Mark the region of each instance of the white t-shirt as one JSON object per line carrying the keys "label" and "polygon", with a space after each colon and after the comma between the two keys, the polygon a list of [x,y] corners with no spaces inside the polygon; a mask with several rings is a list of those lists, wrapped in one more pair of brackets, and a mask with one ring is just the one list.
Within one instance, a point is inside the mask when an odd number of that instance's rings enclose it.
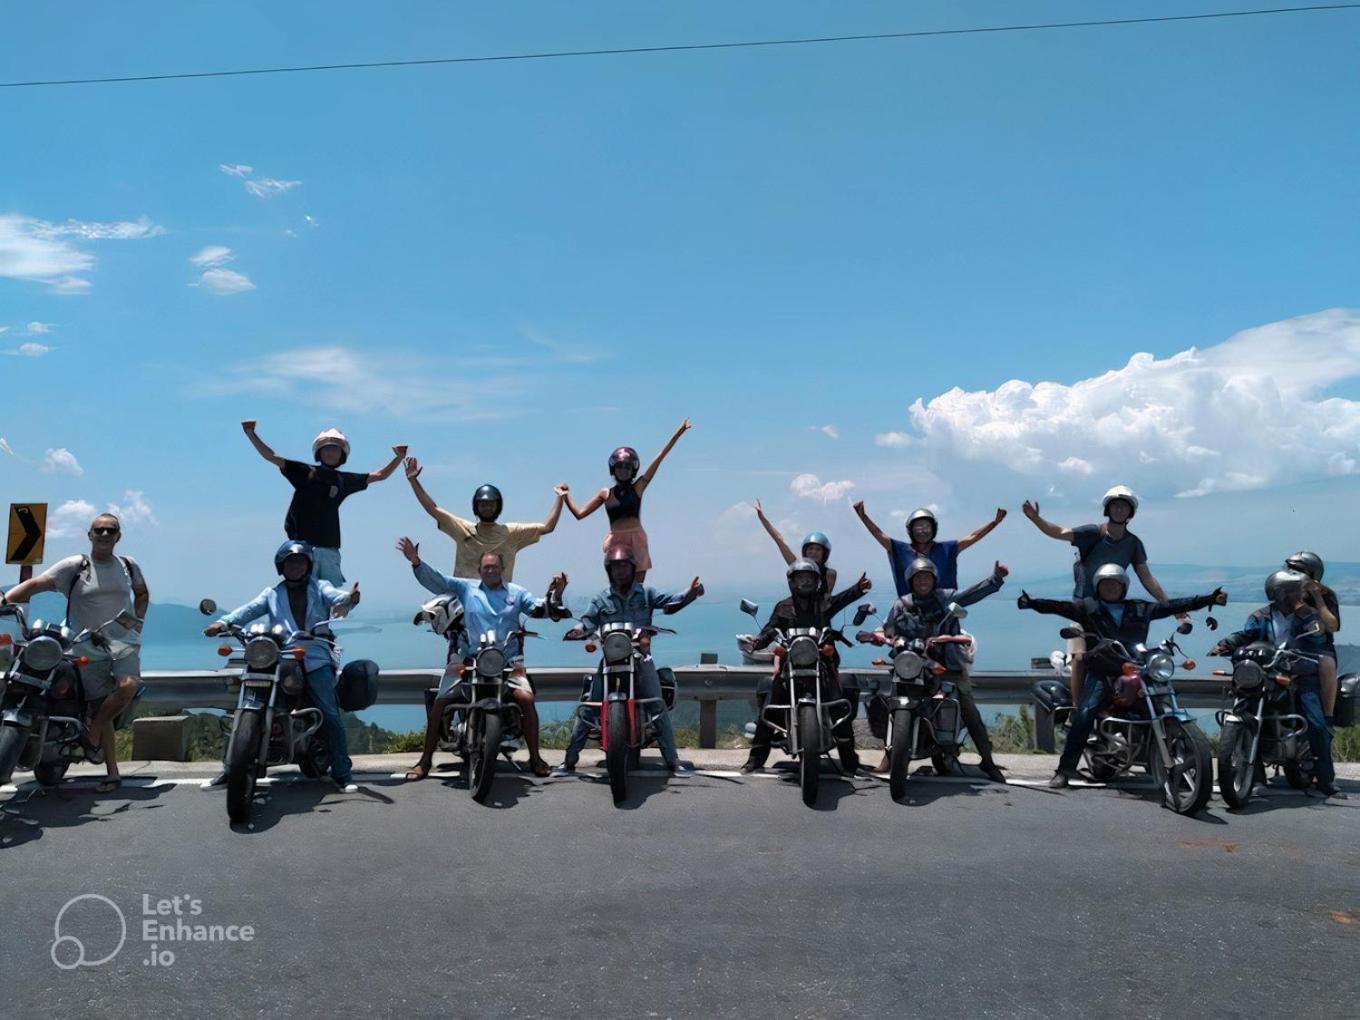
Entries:
{"label": "white t-shirt", "polygon": [[[124,610],[134,613],[134,587],[144,589],[145,581],[140,568],[133,559],[115,555],[102,562],[86,556],[74,555],[61,560],[44,572],[43,576],[53,579],[57,593],[68,597],[67,625],[76,631],[96,628],[111,620]],[[111,639],[138,646],[142,638],[138,631],[113,624],[103,632]]]}

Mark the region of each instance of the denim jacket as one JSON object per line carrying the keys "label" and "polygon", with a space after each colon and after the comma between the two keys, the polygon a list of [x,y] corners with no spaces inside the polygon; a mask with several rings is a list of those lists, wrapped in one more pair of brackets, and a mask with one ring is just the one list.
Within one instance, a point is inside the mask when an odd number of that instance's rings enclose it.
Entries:
{"label": "denim jacket", "polygon": [[[242,626],[264,617],[269,626],[282,625],[288,633],[308,629],[330,618],[334,608],[349,605],[351,593],[336,588],[324,579],[308,578],[306,620],[294,621],[285,581],[264,590],[254,599],[223,617],[220,622],[231,625]],[[305,670],[310,671],[327,666],[338,666],[338,651],[327,642],[306,641],[288,645],[289,649],[298,644],[306,646]]]}

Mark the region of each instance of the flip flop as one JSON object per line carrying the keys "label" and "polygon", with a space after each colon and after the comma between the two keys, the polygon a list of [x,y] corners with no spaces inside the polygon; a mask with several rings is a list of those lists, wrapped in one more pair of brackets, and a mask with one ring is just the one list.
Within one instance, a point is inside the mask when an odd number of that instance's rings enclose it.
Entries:
{"label": "flip flop", "polygon": [[95,787],[96,792],[103,794],[110,793],[120,788],[122,784],[121,777],[111,777],[101,780]]}
{"label": "flip flop", "polygon": [[405,777],[405,781],[410,782],[419,781],[427,778],[431,770],[430,766],[416,765],[407,771]]}

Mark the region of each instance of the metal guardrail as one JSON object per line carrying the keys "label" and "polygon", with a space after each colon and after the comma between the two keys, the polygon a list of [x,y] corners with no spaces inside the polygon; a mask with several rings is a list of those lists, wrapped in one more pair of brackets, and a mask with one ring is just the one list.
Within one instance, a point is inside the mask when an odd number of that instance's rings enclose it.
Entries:
{"label": "metal guardrail", "polygon": [[[677,698],[700,703],[700,747],[715,747],[717,731],[717,702],[725,700],[754,700],[757,684],[771,674],[768,666],[697,665],[672,668],[677,679]],[[197,671],[146,671],[141,676],[146,685],[142,703],[171,705],[177,708],[232,708],[237,696],[227,685],[239,675],[236,669]],[[1038,680],[1055,678],[1053,671],[1030,670],[1026,671],[978,671],[972,677],[976,700],[984,705],[1032,704],[1031,687]],[[425,690],[438,684],[442,669],[383,669],[379,683],[379,705],[425,705]],[[584,679],[592,675],[594,667],[584,666],[578,668],[548,667],[530,668],[538,699],[545,701],[574,701],[580,697]],[[1215,708],[1224,705],[1224,680],[1211,678],[1181,677],[1174,683],[1180,703],[1187,708]],[[874,679],[887,678],[887,668],[842,668],[841,679],[844,687],[872,688]]]}

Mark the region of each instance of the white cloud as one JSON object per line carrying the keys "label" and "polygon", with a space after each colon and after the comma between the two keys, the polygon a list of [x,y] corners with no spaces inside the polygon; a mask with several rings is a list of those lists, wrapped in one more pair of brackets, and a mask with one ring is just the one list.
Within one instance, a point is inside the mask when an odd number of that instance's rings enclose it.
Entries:
{"label": "white cloud", "polygon": [[319,227],[320,223],[319,220],[310,215],[304,215],[304,219],[307,224],[312,227]]}
{"label": "white cloud", "polygon": [[97,512],[94,505],[84,500],[67,500],[48,516],[47,533],[50,538],[58,538],[84,534]]}
{"label": "white cloud", "polygon": [[210,245],[203,248],[196,254],[190,257],[191,263],[201,267],[206,267],[222,265],[235,260],[230,248],[219,245]]}
{"label": "white cloud", "polygon": [[823,484],[816,474],[805,473],[797,476],[790,483],[790,490],[800,498],[817,499],[826,502],[842,498],[855,487],[852,481],[834,481]]}
{"label": "white cloud", "polygon": [[78,462],[75,456],[66,448],[50,448],[45,451],[44,461],[41,468],[44,473],[54,473],[67,474],[78,477],[84,475],[84,470]]}
{"label": "white cloud", "polygon": [[126,490],[121,503],[109,502],[107,509],[118,516],[124,526],[136,526],[142,524],[158,525],[159,523],[142,490]]}
{"label": "white cloud", "polygon": [[876,446],[894,448],[899,448],[911,446],[916,441],[910,436],[901,432],[888,432],[876,435],[874,441]]}
{"label": "white cloud", "polygon": [[65,295],[83,294],[89,291],[92,285],[88,280],[70,276],[66,276],[59,279],[50,281],[48,289],[50,293]]}
{"label": "white cloud", "polygon": [[271,178],[259,178],[245,181],[244,185],[247,191],[258,197],[265,198],[274,197],[300,185],[303,182],[296,180],[282,180]]}
{"label": "white cloud", "polygon": [[837,427],[833,424],[818,426],[810,426],[808,430],[818,431],[833,439],[839,439],[839,433]]}
{"label": "white cloud", "polygon": [[98,222],[69,219],[62,223],[54,223],[38,220],[31,220],[31,229],[35,236],[42,238],[75,237],[87,240],[135,240],[162,235],[166,231],[145,217],[135,221]]}
{"label": "white cloud", "polygon": [[217,294],[224,295],[240,293],[255,289],[254,283],[245,275],[233,270],[217,268],[204,271],[199,280],[190,286],[203,286]]}
{"label": "white cloud", "polygon": [[13,457],[17,455],[8,442],[2,437],[0,437],[0,450]]}
{"label": "white cloud", "polygon": [[253,167],[245,164],[219,164],[219,170],[225,174],[237,177],[245,177],[253,172]]}
{"label": "white cloud", "polygon": [[67,294],[83,293],[90,288],[89,280],[71,274],[89,272],[95,265],[95,256],[72,241],[137,240],[164,234],[164,230],[144,217],[138,221],[92,222],[72,220],[56,223],[12,213],[0,215],[0,277],[46,283],[52,293]]}
{"label": "white cloud", "polygon": [[50,333],[53,327],[52,324],[36,321],[32,321],[27,324],[26,330],[29,335],[38,335]]}
{"label": "white cloud", "polygon": [[1204,350],[1193,348],[1163,359],[1136,353],[1124,367],[1072,384],[1010,380],[994,391],[967,392],[956,388],[927,402],[917,399],[909,412],[931,465],[939,473],[976,478],[978,464],[992,464],[1028,478],[1049,479],[1056,473],[1092,476],[1096,488],[1120,481],[1153,495],[1189,497],[1283,485],[1302,480],[1360,473],[1360,402],[1326,395],[1327,388],[1360,377],[1360,312],[1334,309],[1247,330]]}
{"label": "white cloud", "polygon": [[5,350],[1,353],[12,356],[33,357],[39,357],[45,355],[54,348],[34,342],[25,342],[16,348]]}

